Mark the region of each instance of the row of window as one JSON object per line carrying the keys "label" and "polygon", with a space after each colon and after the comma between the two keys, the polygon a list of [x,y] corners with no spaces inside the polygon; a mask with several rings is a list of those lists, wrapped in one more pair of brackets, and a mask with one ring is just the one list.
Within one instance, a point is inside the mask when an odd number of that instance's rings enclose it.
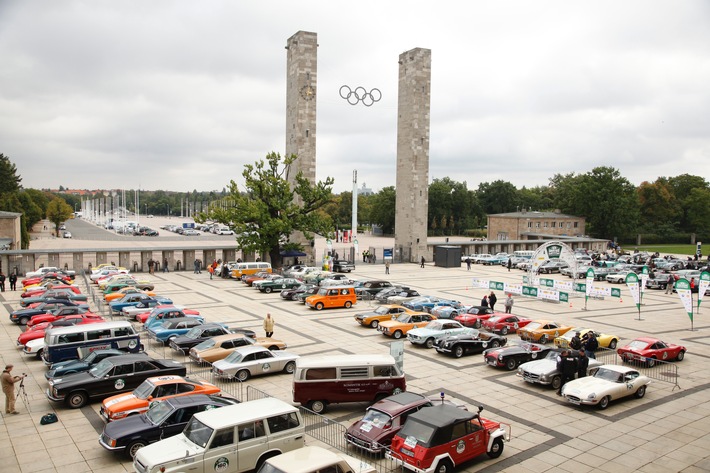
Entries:
{"label": "row of window", "polygon": [[550,222],[537,222],[528,221],[527,224],[528,228],[533,228],[533,223],[535,223],[535,228],[541,228],[541,223],[543,228],[565,228],[565,223],[566,223],[566,228],[578,228],[579,224],[577,221],[571,222],[558,222],[554,221]]}

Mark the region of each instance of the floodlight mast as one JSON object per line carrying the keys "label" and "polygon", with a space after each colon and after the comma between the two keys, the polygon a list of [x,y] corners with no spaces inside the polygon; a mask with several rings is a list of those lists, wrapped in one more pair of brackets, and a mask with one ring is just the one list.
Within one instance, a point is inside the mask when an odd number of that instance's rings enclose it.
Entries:
{"label": "floodlight mast", "polygon": [[351,236],[354,241],[357,236],[357,214],[358,204],[357,200],[358,196],[357,181],[357,170],[353,170],[353,178],[352,201],[352,209],[351,232]]}

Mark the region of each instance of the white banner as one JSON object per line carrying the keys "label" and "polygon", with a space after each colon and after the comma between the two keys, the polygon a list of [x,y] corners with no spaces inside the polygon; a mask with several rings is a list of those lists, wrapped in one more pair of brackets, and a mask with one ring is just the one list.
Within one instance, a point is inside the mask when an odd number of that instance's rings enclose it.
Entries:
{"label": "white banner", "polygon": [[522,293],[522,284],[518,283],[505,283],[505,287],[504,292],[512,294],[521,295]]}
{"label": "white banner", "polygon": [[555,280],[554,286],[554,290],[555,289],[559,291],[572,292],[574,291],[574,285],[572,281],[561,281]]}
{"label": "white banner", "polygon": [[681,278],[676,281],[675,286],[677,292],[685,309],[692,321],[692,315],[693,311],[692,304],[692,296],[689,281],[685,278]]}
{"label": "white banner", "polygon": [[610,297],[612,296],[610,287],[604,287],[592,286],[591,289],[588,283],[586,287],[589,296],[593,296]]}
{"label": "white banner", "polygon": [[640,291],[639,280],[638,276],[634,273],[629,273],[626,277],[625,282],[628,287],[632,297],[637,307],[640,307]]}
{"label": "white banner", "polygon": [[559,301],[559,291],[545,288],[539,288],[538,291],[538,298],[540,299],[544,299],[556,301]]}
{"label": "white banner", "polygon": [[485,280],[476,278],[472,278],[472,287],[477,288],[488,289],[489,287],[489,280]]}
{"label": "white banner", "polygon": [[704,270],[701,274],[700,279],[698,285],[698,310],[700,305],[707,290],[710,285],[710,273]]}

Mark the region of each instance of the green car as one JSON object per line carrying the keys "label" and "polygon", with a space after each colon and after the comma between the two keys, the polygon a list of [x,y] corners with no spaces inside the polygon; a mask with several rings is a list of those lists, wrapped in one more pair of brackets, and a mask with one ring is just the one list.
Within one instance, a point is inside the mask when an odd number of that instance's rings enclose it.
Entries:
{"label": "green car", "polygon": [[300,286],[302,282],[294,278],[280,278],[280,279],[257,281],[253,283],[253,286],[259,289],[260,292],[270,293],[275,290],[280,292],[281,290],[286,289],[294,288]]}
{"label": "green car", "polygon": [[125,281],[117,283],[108,285],[104,290],[104,294],[110,294],[119,290],[125,287],[135,287],[143,291],[151,291],[154,289],[154,285],[149,283],[143,283],[135,281]]}

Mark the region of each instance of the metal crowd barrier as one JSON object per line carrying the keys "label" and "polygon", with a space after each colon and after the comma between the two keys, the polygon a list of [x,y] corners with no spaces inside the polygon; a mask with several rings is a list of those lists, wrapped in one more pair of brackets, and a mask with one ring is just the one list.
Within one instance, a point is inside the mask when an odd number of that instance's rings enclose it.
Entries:
{"label": "metal crowd barrier", "polygon": [[601,361],[605,364],[624,365],[630,365],[637,369],[644,375],[657,381],[669,383],[673,385],[673,392],[676,388],[681,389],[678,382],[679,377],[678,370],[678,364],[662,360],[650,359],[641,358],[641,359],[622,360],[616,351],[608,348],[599,348],[595,354],[597,360]]}

